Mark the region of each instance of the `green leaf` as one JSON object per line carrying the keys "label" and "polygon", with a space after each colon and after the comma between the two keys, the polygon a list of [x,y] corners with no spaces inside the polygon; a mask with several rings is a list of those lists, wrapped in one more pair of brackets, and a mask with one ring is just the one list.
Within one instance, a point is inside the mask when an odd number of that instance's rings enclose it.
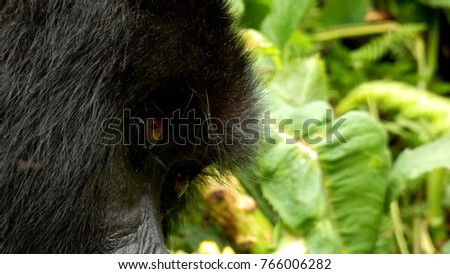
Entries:
{"label": "green leaf", "polygon": [[294,31],[298,26],[300,22],[315,3],[315,0],[284,0],[280,1],[272,1],[272,9],[269,15],[264,20],[261,27],[262,33],[266,35],[278,48],[283,49],[286,43]]}
{"label": "green leaf", "polygon": [[371,5],[371,1],[367,0],[348,0],[344,1],[340,0],[325,0],[325,6],[322,13],[322,17],[324,22],[330,25],[347,24],[363,22],[366,14],[369,9]]}
{"label": "green leaf", "polygon": [[337,108],[338,113],[344,113],[349,110],[356,108],[362,105],[371,104],[375,105],[380,110],[396,114],[397,118],[401,118],[423,122],[422,130],[430,132],[432,136],[444,136],[450,132],[450,101],[449,99],[403,83],[387,81],[375,81],[363,84],[357,87],[345,98],[341,102]]}
{"label": "green leaf", "polygon": [[276,74],[269,87],[270,94],[268,95],[270,100],[272,100],[272,107],[276,109],[283,109],[286,107],[295,107],[297,108],[310,102],[314,101],[327,99],[329,91],[325,66],[323,60],[316,55],[305,60],[296,60],[284,67],[283,70]]}
{"label": "green leaf", "polygon": [[421,146],[414,149],[408,149],[402,152],[395,162],[391,175],[392,180],[397,181],[403,185],[408,180],[414,180],[434,170],[441,168],[445,168],[450,169],[450,137],[444,137],[433,142]]}
{"label": "green leaf", "polygon": [[314,224],[320,209],[324,202],[321,190],[320,171],[316,162],[311,161],[307,146],[297,145],[287,145],[281,137],[277,137],[277,145],[272,145],[266,152],[262,159],[261,164],[262,177],[264,181],[262,185],[262,191],[264,196],[278,213],[285,224],[291,229],[301,235],[304,235]]}
{"label": "green leaf", "polygon": [[[307,238],[307,247],[310,252],[319,253],[339,252],[344,253],[373,253],[377,239],[380,220],[382,215],[390,165],[390,154],[386,147],[386,137],[381,125],[367,114],[360,112],[350,112],[335,123],[325,123],[331,118],[317,112],[314,117],[308,118],[323,121],[323,125],[307,136],[312,139],[320,138],[321,142],[315,145],[308,143],[306,138],[295,137],[285,132],[279,132],[280,128],[273,127],[272,136],[276,142],[266,144],[262,154],[259,158],[259,180],[263,195],[280,217],[282,221],[291,231]],[[302,113],[305,108],[299,108],[294,121],[308,121]],[[310,106],[321,106],[324,113],[328,105],[315,102],[304,106],[310,111]],[[329,244],[319,243],[320,235],[325,235]],[[342,125],[332,131],[333,125]]]}
{"label": "green leaf", "polygon": [[[347,253],[368,253],[373,252],[377,239],[380,222],[383,210],[385,194],[387,188],[388,176],[391,162],[385,133],[380,124],[366,113],[360,112],[349,112],[340,119],[347,119],[338,130],[347,141],[343,143],[337,138],[332,138],[332,142],[327,142],[325,138],[317,147],[320,165],[322,169],[323,182],[328,204],[328,216],[332,221],[340,242],[340,252]],[[327,132],[328,136],[333,132]]]}
{"label": "green leaf", "polygon": [[334,228],[332,223],[329,219],[325,219],[322,221],[317,223],[312,231],[308,235],[306,239],[307,252],[311,254],[326,254],[339,253],[339,247],[338,243],[339,243],[337,234],[334,232]]}
{"label": "green leaf", "polygon": [[[250,169],[246,167],[235,174],[241,183],[250,194],[254,197],[264,214],[273,222],[277,221],[273,208],[287,220],[293,219],[288,225],[303,236],[303,230],[311,225],[302,226],[304,222],[309,222],[312,217],[304,217],[302,211],[297,211],[292,215],[289,205],[284,206],[282,203],[290,203],[288,199],[282,198],[279,204],[276,194],[288,190],[288,195],[294,195],[293,201],[299,199],[303,199],[304,190],[302,186],[297,187],[298,177],[299,178],[298,172],[307,177],[307,172],[312,172],[316,174],[316,179],[320,178],[320,174],[317,173],[319,166],[312,170],[312,166],[302,171],[297,169],[298,166],[292,163],[302,163],[306,166],[313,164],[305,159],[308,155],[311,149],[307,146],[300,146],[293,144],[306,135],[314,133],[318,128],[310,127],[307,132],[303,130],[302,125],[309,120],[315,120],[317,124],[324,125],[327,120],[327,110],[331,110],[331,106],[326,101],[316,101],[300,107],[288,106],[283,107],[282,101],[274,102],[277,100],[274,93],[270,101],[273,105],[271,112],[266,113],[265,119],[275,120],[273,125],[265,125],[264,134],[270,133],[263,141],[260,155],[257,160],[259,164],[256,168]],[[308,201],[301,202],[297,204],[295,202],[293,206],[300,206]],[[276,187],[282,187],[281,192],[276,191]],[[289,141],[290,145],[286,144],[286,138],[290,138]],[[291,123],[283,124],[286,120],[291,120]],[[256,180],[262,184],[255,184],[255,179],[259,178]],[[316,197],[311,197],[314,203]],[[286,189],[286,185],[290,185],[290,187]],[[294,216],[299,213],[302,216]]]}
{"label": "green leaf", "polygon": [[[319,214],[320,208],[324,209],[325,202],[321,190],[320,168],[317,163],[310,159],[316,154],[307,144],[297,142],[308,132],[301,132],[303,124],[308,120],[313,119],[322,125],[326,123],[327,110],[332,108],[329,104],[323,101],[313,102],[302,107],[289,106],[282,107],[283,100],[278,100],[278,107],[274,107],[278,93],[274,93],[272,99],[273,112],[266,119],[275,119],[276,123],[265,128],[265,132],[271,132],[270,136],[266,138],[258,161],[259,165],[256,175],[261,183],[261,193],[265,197],[257,197],[256,200],[260,201],[263,206],[267,207],[263,201],[267,200],[279,215],[285,224],[299,235],[304,235],[310,228],[315,226],[314,222]],[[254,180],[240,176],[243,180],[242,182],[246,189],[251,189],[252,194],[259,194],[254,185]],[[292,123],[282,127],[283,121],[291,119]]]}
{"label": "green leaf", "polygon": [[439,8],[443,8],[450,9],[450,0],[420,0],[419,2],[432,7]]}
{"label": "green leaf", "polygon": [[272,2],[272,0],[244,0],[245,6],[245,12],[242,19],[246,27],[254,29],[259,30],[262,22],[266,16],[270,13]]}

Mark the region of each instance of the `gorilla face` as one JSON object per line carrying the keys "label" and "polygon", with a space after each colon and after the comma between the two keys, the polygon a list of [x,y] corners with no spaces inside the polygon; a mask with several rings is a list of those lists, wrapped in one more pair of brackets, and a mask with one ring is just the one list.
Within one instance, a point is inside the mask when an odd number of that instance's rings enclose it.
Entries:
{"label": "gorilla face", "polygon": [[165,0],[15,0],[0,1],[0,99],[0,252],[5,253],[149,253],[165,252],[164,235],[176,221],[175,217],[188,199],[195,199],[195,192],[207,165],[219,169],[242,166],[253,153],[257,139],[254,123],[258,116],[256,84],[253,78],[247,55],[232,26],[233,22],[223,1]]}

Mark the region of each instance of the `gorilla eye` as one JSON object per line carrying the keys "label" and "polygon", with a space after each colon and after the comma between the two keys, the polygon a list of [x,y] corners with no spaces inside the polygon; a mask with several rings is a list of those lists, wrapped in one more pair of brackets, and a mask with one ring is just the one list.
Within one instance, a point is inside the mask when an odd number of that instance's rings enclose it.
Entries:
{"label": "gorilla eye", "polygon": [[162,124],[161,119],[157,118],[148,118],[147,121],[146,129],[146,133],[147,141],[152,144],[156,143],[161,137],[162,133]]}

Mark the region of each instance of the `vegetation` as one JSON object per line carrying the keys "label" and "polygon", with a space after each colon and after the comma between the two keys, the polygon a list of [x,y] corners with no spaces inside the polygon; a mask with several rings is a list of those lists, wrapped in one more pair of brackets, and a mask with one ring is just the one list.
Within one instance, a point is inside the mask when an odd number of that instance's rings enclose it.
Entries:
{"label": "vegetation", "polygon": [[204,191],[204,198],[200,206],[187,213],[185,229],[171,236],[171,250],[183,252],[222,252],[273,253],[277,252],[340,253],[450,253],[450,61],[450,0],[343,0],[232,0],[233,12],[240,20],[240,26],[257,63],[257,72],[265,89],[266,113],[263,120],[274,119],[276,123],[262,123],[261,150],[254,166],[227,176],[225,184],[213,184]]}

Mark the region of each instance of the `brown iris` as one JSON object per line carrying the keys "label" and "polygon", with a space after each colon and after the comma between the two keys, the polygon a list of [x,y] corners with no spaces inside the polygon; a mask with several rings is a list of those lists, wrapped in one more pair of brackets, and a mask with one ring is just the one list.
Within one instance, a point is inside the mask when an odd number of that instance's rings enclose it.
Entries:
{"label": "brown iris", "polygon": [[162,134],[162,126],[161,119],[157,118],[148,118],[147,121],[147,130],[146,128],[147,140],[151,143],[156,143],[160,138]]}

